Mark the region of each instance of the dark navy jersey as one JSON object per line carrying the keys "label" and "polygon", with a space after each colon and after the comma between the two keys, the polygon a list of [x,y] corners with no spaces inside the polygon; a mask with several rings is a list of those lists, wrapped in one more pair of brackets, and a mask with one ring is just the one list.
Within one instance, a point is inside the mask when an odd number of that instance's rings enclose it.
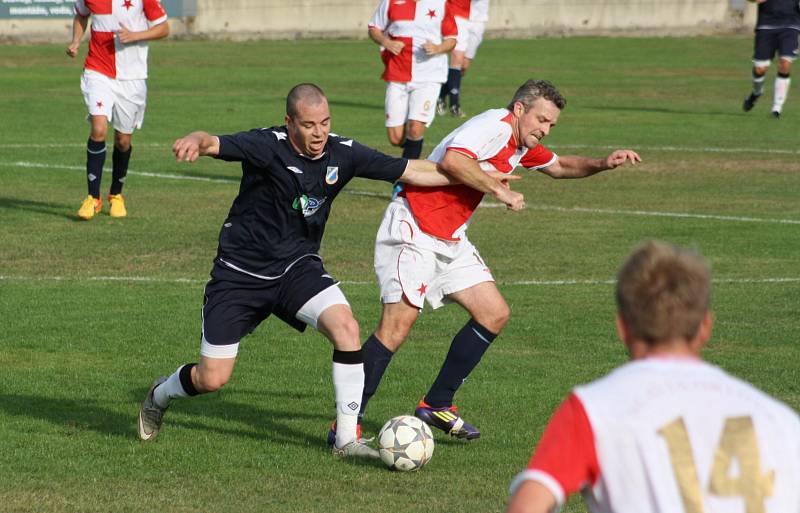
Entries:
{"label": "dark navy jersey", "polygon": [[756,25],[756,29],[766,29],[793,28],[800,31],[800,4],[799,0],[769,0],[758,5],[758,16]]}
{"label": "dark navy jersey", "polygon": [[220,233],[217,260],[229,267],[261,278],[272,279],[280,276],[297,261],[305,257],[318,257],[319,248],[333,200],[347,183],[355,176],[392,182],[398,179],[406,169],[407,159],[391,157],[347,138],[331,134],[321,157],[313,160],[295,151],[288,139],[286,125],[219,136],[219,159],[241,162],[243,173],[238,194],[223,225]]}

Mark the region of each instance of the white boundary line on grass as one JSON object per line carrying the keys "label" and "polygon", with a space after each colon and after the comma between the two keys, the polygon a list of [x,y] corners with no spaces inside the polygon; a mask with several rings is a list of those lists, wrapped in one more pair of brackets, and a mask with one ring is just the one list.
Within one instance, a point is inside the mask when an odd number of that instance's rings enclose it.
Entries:
{"label": "white boundary line on grass", "polygon": [[[115,282],[164,283],[187,284],[206,283],[209,279],[175,278],[160,278],[141,276],[94,276],[82,277],[46,276],[40,277],[0,275],[0,281],[18,281],[25,282],[46,281],[59,282],[82,281]],[[527,280],[503,282],[497,282],[501,285],[518,286],[557,286],[580,285],[613,285],[617,280]],[[800,283],[800,277],[785,277],[781,278],[722,278],[714,279],[712,283],[721,284],[775,284]],[[372,285],[374,281],[340,281],[345,285]]]}
{"label": "white boundary line on grass", "polygon": [[[748,153],[782,155],[800,155],[800,150],[784,149],[744,148],[698,147],[668,146],[636,146],[636,151],[665,151],[711,153],[731,153],[735,154]],[[0,149],[75,148],[84,148],[86,143],[7,143],[0,145]],[[549,147],[556,149],[561,148],[568,149],[616,149],[620,146],[589,144],[555,144]],[[156,147],[172,147],[167,143],[138,143],[137,146]]]}
{"label": "white boundary line on grass", "polygon": [[[656,217],[666,217],[682,219],[698,219],[758,223],[800,225],[800,220],[788,219],[761,218],[741,216],[727,216],[723,215],[649,211],[637,210],[633,211],[612,209],[598,209],[579,207],[563,207],[535,204],[526,208],[543,211],[574,212],[599,214],[630,215]],[[239,180],[231,179],[202,177],[169,173],[157,173],[129,170],[130,175],[156,178],[182,180],[216,183],[239,184]],[[78,170],[85,170],[83,166],[54,165],[22,161],[12,162],[0,162],[0,167],[6,166],[29,168]],[[389,199],[389,195],[375,192],[354,190],[343,190],[345,194]],[[479,206],[483,208],[505,208],[505,205],[495,202],[484,201]]]}

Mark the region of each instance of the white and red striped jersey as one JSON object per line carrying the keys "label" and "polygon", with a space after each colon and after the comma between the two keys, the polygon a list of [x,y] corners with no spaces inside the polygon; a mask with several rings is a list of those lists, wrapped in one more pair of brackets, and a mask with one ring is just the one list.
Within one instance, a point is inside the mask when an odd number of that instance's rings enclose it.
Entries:
{"label": "white and red striped jersey", "polygon": [[167,15],[159,0],[76,0],[74,6],[75,12],[82,16],[91,16],[91,33],[89,51],[85,63],[85,69],[97,71],[109,77],[122,80],[147,79],[147,67],[148,47],[147,40],[128,44],[121,43],[116,35],[122,25],[132,31],[142,31],[167,20]]}
{"label": "white and red striped jersey", "polygon": [[399,55],[395,55],[381,47],[381,55],[385,68],[381,78],[388,82],[429,82],[444,83],[447,79],[447,54],[437,54],[429,57],[422,47],[427,41],[439,45],[445,38],[456,38],[457,32],[455,21],[444,0],[382,0],[369,23],[369,27],[374,27],[383,31],[386,36],[394,40],[403,41],[405,45]]}
{"label": "white and red striped jersey", "polygon": [[512,491],[528,478],[547,486],[561,505],[570,493],[581,489],[591,512],[684,513],[797,513],[800,509],[800,420],[793,410],[747,383],[699,360],[684,358],[650,358],[631,362],[590,384],[577,387],[552,417],[528,466],[512,483]]}
{"label": "white and red striped jersey", "polygon": [[[533,148],[519,147],[513,138],[511,122],[513,115],[508,109],[491,109],[470,119],[443,139],[434,149],[427,159],[439,163],[448,150],[459,152],[477,161],[483,170],[510,173],[519,165],[532,169],[540,169],[553,164],[557,158],[555,154],[540,144]],[[403,192],[420,229],[429,234],[444,240],[458,240],[466,230],[469,220],[483,197],[483,193],[465,185],[460,184],[435,187],[420,187],[404,184]]]}
{"label": "white and red striped jersey", "polygon": [[488,21],[489,5],[490,0],[448,0],[448,3],[454,16],[472,21],[480,22],[484,22]]}

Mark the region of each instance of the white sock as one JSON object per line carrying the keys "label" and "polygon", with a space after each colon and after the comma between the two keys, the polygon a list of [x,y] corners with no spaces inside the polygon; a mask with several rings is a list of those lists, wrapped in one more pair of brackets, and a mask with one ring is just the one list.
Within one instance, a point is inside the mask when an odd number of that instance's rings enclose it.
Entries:
{"label": "white sock", "polygon": [[346,364],[333,362],[332,374],[337,408],[336,433],[336,446],[340,448],[357,438],[356,431],[365,378],[363,363],[355,364]]}
{"label": "white sock", "polygon": [[189,395],[184,389],[180,380],[180,371],[186,365],[181,365],[174,373],[168,377],[167,381],[156,387],[153,393],[155,402],[159,407],[164,408],[168,407],[172,398],[181,397],[188,397]]}
{"label": "white sock", "polygon": [[781,112],[784,103],[788,94],[791,79],[788,77],[783,77],[777,76],[774,85],[774,90],[773,111]]}

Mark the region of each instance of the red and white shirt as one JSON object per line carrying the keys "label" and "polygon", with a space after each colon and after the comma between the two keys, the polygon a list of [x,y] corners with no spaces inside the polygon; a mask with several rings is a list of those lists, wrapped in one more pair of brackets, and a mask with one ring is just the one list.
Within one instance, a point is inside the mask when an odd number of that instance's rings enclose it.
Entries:
{"label": "red and white shirt", "polygon": [[526,470],[519,474],[511,484],[512,493],[526,479],[536,480],[549,489],[560,505],[570,493],[581,489],[591,512],[632,512],[641,513],[692,512],[742,513],[759,511],[765,513],[797,513],[800,509],[800,420],[793,410],[747,383],[699,360],[683,358],[651,358],[630,362],[597,381],[576,388],[553,415]]}
{"label": "red and white shirt", "polygon": [[[533,148],[519,147],[513,138],[511,122],[513,114],[505,108],[489,110],[470,119],[443,139],[427,159],[439,163],[448,150],[459,152],[477,161],[483,170],[510,173],[519,165],[529,169],[540,169],[552,165],[558,157],[544,146],[538,145]],[[404,184],[403,192],[418,225],[423,232],[445,240],[459,240],[466,230],[469,220],[484,196],[482,192],[462,184],[433,187],[420,187]]]}
{"label": "red and white shirt", "polygon": [[74,6],[75,12],[82,16],[91,16],[91,33],[89,51],[85,63],[85,70],[93,70],[112,78],[123,80],[147,79],[147,70],[148,44],[144,41],[127,44],[121,43],[116,35],[122,25],[133,32],[143,31],[167,20],[167,14],[159,0],[76,0]]}
{"label": "red and white shirt", "polygon": [[369,27],[380,29],[389,38],[402,41],[406,44],[399,55],[395,55],[381,47],[381,55],[385,68],[381,78],[388,82],[429,82],[444,83],[447,79],[447,54],[437,54],[429,57],[422,47],[427,41],[439,45],[445,38],[456,38],[457,32],[455,21],[444,0],[382,0],[369,23]]}
{"label": "red and white shirt", "polygon": [[448,3],[454,16],[472,21],[481,22],[486,22],[489,18],[488,14],[489,10],[489,0],[448,0]]}

